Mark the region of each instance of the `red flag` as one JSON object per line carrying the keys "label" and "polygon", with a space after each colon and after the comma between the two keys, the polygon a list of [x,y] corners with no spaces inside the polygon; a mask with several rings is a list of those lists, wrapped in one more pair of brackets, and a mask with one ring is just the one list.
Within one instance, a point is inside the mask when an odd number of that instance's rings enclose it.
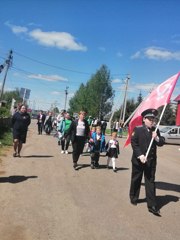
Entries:
{"label": "red flag", "polygon": [[171,77],[162,83],[156,88],[152,91],[150,95],[141,103],[134,115],[129,124],[128,132],[128,136],[124,146],[125,148],[131,141],[131,136],[133,131],[136,126],[141,125],[142,125],[142,118],[141,113],[145,110],[150,108],[157,109],[161,106],[165,105],[165,104],[170,102],[170,99],[175,86],[178,79],[180,75],[180,72],[175,75]]}

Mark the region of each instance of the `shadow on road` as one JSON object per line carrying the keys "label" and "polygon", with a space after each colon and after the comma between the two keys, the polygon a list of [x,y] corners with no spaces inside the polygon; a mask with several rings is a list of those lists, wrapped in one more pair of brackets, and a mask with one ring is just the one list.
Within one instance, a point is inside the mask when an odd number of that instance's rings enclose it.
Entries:
{"label": "shadow on road", "polygon": [[166,190],[178,192],[180,192],[180,185],[171,183],[163,182],[156,182],[156,187],[157,189]]}
{"label": "shadow on road", "polygon": [[47,155],[29,155],[27,156],[21,156],[24,158],[48,158],[53,157],[55,156]]}
{"label": "shadow on road", "polygon": [[160,210],[163,206],[164,206],[171,202],[178,202],[179,201],[179,197],[171,195],[166,195],[164,196],[157,196],[157,202]]}
{"label": "shadow on road", "polygon": [[79,169],[90,167],[90,164],[78,164],[78,168],[77,166],[76,170],[81,170]]}
{"label": "shadow on road", "polygon": [[4,177],[0,177],[0,183],[9,183],[7,182],[14,184],[28,180],[30,178],[37,178],[37,176],[19,176],[13,175],[15,176]]}

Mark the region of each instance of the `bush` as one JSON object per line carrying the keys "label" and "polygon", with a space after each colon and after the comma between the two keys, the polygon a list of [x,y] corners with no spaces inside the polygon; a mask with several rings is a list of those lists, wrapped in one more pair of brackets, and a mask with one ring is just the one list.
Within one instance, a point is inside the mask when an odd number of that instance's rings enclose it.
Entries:
{"label": "bush", "polygon": [[0,117],[9,117],[10,116],[10,112],[8,108],[4,107],[0,107]]}

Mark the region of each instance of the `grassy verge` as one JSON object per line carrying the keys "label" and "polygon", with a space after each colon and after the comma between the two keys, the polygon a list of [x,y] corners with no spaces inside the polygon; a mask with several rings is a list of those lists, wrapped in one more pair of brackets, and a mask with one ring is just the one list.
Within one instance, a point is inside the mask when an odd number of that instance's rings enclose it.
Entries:
{"label": "grassy verge", "polygon": [[3,133],[1,133],[0,138],[0,156],[4,155],[4,153],[11,145],[12,147],[12,141],[13,143],[12,136],[12,132],[9,130]]}

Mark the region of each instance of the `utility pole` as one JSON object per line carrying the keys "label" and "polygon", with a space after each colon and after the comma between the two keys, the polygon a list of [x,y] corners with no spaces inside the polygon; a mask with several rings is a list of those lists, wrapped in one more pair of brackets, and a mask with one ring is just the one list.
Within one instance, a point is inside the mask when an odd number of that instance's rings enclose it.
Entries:
{"label": "utility pole", "polygon": [[12,57],[13,59],[12,55],[13,51],[11,50],[10,50],[8,58],[5,62],[6,68],[5,74],[2,85],[0,96],[0,103],[2,100],[2,98],[4,90],[5,83],[7,75],[7,73],[9,68],[12,64]]}
{"label": "utility pole", "polygon": [[126,110],[127,98],[127,94],[128,84],[130,79],[130,75],[128,75],[125,81],[126,81],[125,84],[126,82],[125,88],[125,92],[124,97],[123,104],[120,115],[120,120],[118,121],[124,123]]}
{"label": "utility pole", "polygon": [[66,86],[65,93],[65,101],[64,110],[66,110],[67,97],[68,93],[68,88],[70,88]]}

